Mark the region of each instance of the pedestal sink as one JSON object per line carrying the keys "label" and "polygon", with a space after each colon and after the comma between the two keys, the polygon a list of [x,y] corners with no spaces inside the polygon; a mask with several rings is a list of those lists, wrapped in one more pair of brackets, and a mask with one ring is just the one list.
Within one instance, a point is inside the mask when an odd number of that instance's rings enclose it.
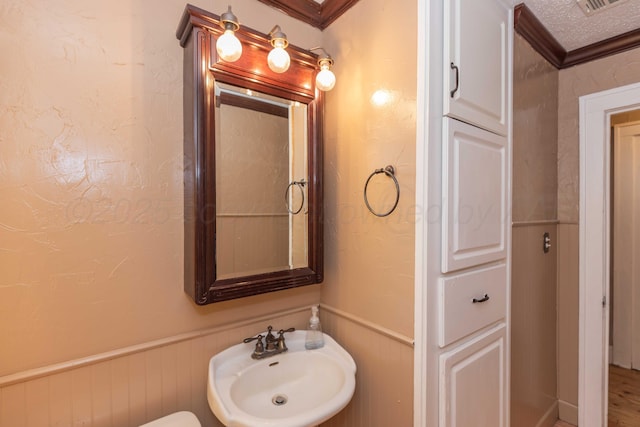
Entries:
{"label": "pedestal sink", "polygon": [[351,356],[329,336],[324,334],[325,345],[321,349],[306,350],[304,346],[306,331],[295,331],[286,335],[287,352],[258,360],[250,358],[254,348],[253,343],[235,345],[212,357],[209,364],[207,395],[211,410],[224,425],[230,427],[305,427],[318,425],[335,415],[348,404],[354,394],[356,366]]}

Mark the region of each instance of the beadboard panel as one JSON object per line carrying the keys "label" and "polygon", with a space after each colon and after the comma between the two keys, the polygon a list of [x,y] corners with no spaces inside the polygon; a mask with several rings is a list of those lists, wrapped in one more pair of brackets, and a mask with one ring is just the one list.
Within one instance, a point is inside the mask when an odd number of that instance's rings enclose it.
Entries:
{"label": "beadboard panel", "polygon": [[[48,375],[45,368],[19,381],[4,381],[5,386],[0,387],[0,427],[60,427],[73,426],[96,427],[134,427],[176,411],[185,410],[195,413],[204,427],[222,427],[211,412],[206,399],[206,382],[209,357],[245,338],[263,330],[269,322],[277,327],[306,328],[308,317],[307,306],[266,320],[262,318],[196,334],[188,339],[167,339],[165,344],[142,346],[140,350],[121,349],[106,356],[96,355],[90,358],[93,362],[73,361],[64,369],[54,365]],[[413,380],[413,339],[393,332],[380,326],[324,305],[320,312],[324,329],[351,353],[357,364],[356,391],[350,404],[334,418],[322,424],[322,427],[381,427],[412,424]]]}
{"label": "beadboard panel", "polygon": [[[557,225],[552,223],[513,227],[512,264],[512,323],[511,336],[512,340],[511,353],[511,425],[547,427],[553,425],[558,414],[557,391],[557,308],[556,304],[558,239]],[[548,253],[543,252],[543,234],[549,232],[552,245]]]}
{"label": "beadboard panel", "polygon": [[341,313],[325,306],[321,308],[321,316],[324,330],[343,346],[353,357],[357,365],[356,388],[353,398],[347,407],[334,417],[321,425],[323,427],[374,427],[407,426],[413,425],[413,347],[410,343],[412,339],[406,339],[396,334],[385,333],[383,329],[357,318],[347,318]]}
{"label": "beadboard panel", "polygon": [[560,419],[577,424],[578,386],[579,370],[578,364],[579,358],[579,343],[578,339],[579,327],[579,224],[560,223],[558,227],[558,242],[557,246],[558,258],[558,288],[557,300],[558,308],[558,357],[557,361],[558,367],[558,394],[560,414]]}
{"label": "beadboard panel", "polygon": [[107,357],[94,356],[95,362],[72,361],[66,369],[53,367],[50,374],[46,374],[46,368],[21,381],[5,381],[5,385],[0,388],[0,427],[58,427],[74,426],[97,427],[134,427],[176,411],[185,410],[195,413],[204,427],[222,427],[211,412],[206,399],[206,382],[209,359],[215,354],[249,336],[261,331],[270,323],[278,328],[287,327],[305,328],[308,318],[308,307],[303,307],[296,311],[274,316],[268,320],[261,318],[251,322],[244,322],[202,333],[185,340],[178,337],[172,342],[170,338],[165,345],[149,347],[133,352],[123,348],[120,356],[112,353]]}

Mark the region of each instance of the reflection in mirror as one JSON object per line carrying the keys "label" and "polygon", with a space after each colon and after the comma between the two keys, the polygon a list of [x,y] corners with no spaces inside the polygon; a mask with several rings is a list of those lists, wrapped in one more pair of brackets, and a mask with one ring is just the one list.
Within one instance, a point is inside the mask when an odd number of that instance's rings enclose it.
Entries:
{"label": "reflection in mirror", "polygon": [[216,157],[216,258],[218,279],[246,276],[304,267],[308,266],[307,245],[306,185],[300,183],[308,182],[306,155],[307,138],[306,105],[296,102],[222,83],[215,82]]}

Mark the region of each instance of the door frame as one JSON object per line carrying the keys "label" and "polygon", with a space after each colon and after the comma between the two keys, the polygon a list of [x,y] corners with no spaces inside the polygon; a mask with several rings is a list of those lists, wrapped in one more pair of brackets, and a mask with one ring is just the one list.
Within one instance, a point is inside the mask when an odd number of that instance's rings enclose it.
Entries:
{"label": "door frame", "polygon": [[[416,217],[415,226],[414,330],[414,370],[413,427],[426,427],[430,415],[427,407],[428,385],[426,360],[428,356],[427,293],[426,285],[427,281],[427,224],[423,221]],[[429,24],[431,20],[431,0],[418,0],[417,11],[418,28],[417,41],[417,108],[416,139],[416,206],[425,208],[428,204],[427,190],[429,182],[428,154],[429,126],[430,72],[429,73],[432,28]],[[442,93],[437,90],[433,93]]]}
{"label": "door frame", "polygon": [[599,427],[606,425],[608,381],[609,302],[610,208],[610,158],[611,138],[609,129],[611,114],[640,108],[640,83],[637,83],[579,97],[580,157],[579,283],[579,334],[578,421],[579,427]]}

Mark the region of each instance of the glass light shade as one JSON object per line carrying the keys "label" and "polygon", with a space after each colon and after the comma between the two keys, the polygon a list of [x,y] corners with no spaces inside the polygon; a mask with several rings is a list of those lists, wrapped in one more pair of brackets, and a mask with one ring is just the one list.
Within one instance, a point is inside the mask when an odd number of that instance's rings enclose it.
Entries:
{"label": "glass light shade", "polygon": [[318,88],[323,91],[328,91],[334,88],[336,82],[336,78],[333,72],[327,67],[322,67],[321,71],[317,74],[316,79],[316,84]]}
{"label": "glass light shade", "polygon": [[274,47],[269,54],[267,59],[268,65],[271,70],[276,73],[283,73],[287,71],[290,65],[290,57],[286,50],[281,47]]}
{"label": "glass light shade", "polygon": [[233,30],[227,29],[224,34],[219,37],[216,43],[216,49],[219,55],[224,61],[231,62],[237,61],[240,57],[242,53],[242,45],[238,38],[235,35]]}

